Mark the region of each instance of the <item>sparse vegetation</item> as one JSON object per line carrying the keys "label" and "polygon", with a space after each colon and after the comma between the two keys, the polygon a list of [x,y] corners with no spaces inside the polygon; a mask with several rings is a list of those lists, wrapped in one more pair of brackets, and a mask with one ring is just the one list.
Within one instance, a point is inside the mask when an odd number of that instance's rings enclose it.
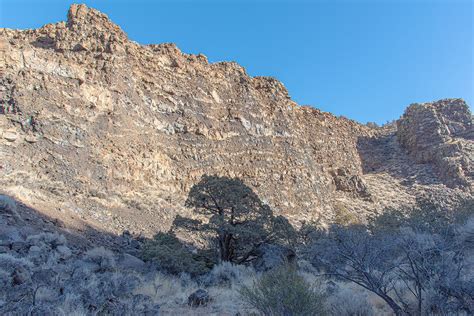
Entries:
{"label": "sparse vegetation", "polygon": [[447,314],[461,312],[469,314],[474,311],[473,299],[474,289],[471,282],[473,275],[472,248],[462,234],[465,229],[458,217],[472,216],[473,209],[456,213],[449,213],[428,203],[420,203],[418,208],[410,211],[401,211],[391,210],[371,219],[369,227],[358,225],[346,227],[335,225],[323,233],[314,235],[316,237],[309,253],[314,265],[324,270],[326,275],[354,283],[377,295],[387,303],[396,315],[411,314],[420,315],[428,313]]}
{"label": "sparse vegetation", "polygon": [[249,304],[257,310],[263,315],[273,316],[274,315],[297,315],[301,316],[326,315],[326,306],[325,297],[321,290],[316,287],[305,280],[303,276],[299,275],[296,267],[287,264],[266,273],[251,286],[243,286],[240,291],[243,300]]}
{"label": "sparse vegetation", "polygon": [[[458,205],[458,212],[453,212],[421,199],[414,208],[385,210],[364,224],[352,220],[352,214],[344,209],[335,214],[336,222],[325,228],[317,223],[303,223],[298,232],[282,217],[274,217],[268,206],[264,205],[251,190],[235,179],[208,179],[198,188],[192,201],[198,215],[208,215],[199,220],[178,218],[169,233],[159,233],[151,240],[136,238],[129,234],[123,236],[127,248],[119,251],[100,247],[84,250],[69,244],[64,235],[53,231],[38,231],[34,233],[9,211],[0,214],[5,226],[0,235],[0,313],[7,314],[17,312],[25,314],[69,314],[86,315],[128,313],[154,314],[158,313],[209,314],[316,315],[332,314],[343,315],[378,315],[472,314],[474,291],[474,210],[471,200]],[[174,234],[184,229],[208,241],[210,247],[186,244]],[[147,263],[126,252],[138,249]],[[234,193],[230,201],[226,196],[216,197],[224,189]],[[239,214],[234,203],[239,204]],[[6,207],[12,208],[9,200]]]}
{"label": "sparse vegetation", "polygon": [[[469,205],[456,214],[444,213],[442,209],[420,203],[418,208],[411,210],[391,210],[371,219],[369,225],[333,225],[326,229],[309,223],[301,227],[298,242],[300,248],[299,255],[309,259],[298,264],[279,266],[263,273],[256,272],[251,266],[224,261],[220,264],[208,260],[213,256],[187,246],[171,233],[158,233],[155,238],[144,243],[142,249],[144,258],[157,264],[145,268],[138,262],[139,269],[123,269],[123,255],[101,247],[83,251],[71,247],[63,235],[49,232],[41,232],[31,235],[5,230],[15,241],[4,241],[8,246],[0,256],[0,311],[7,314],[13,312],[45,314],[61,313],[82,315],[124,312],[155,313],[159,311],[186,314],[240,313],[251,314],[256,312],[265,315],[378,315],[392,312],[399,315],[446,314],[472,314],[474,290],[472,279],[474,271],[473,240],[474,233],[472,211]],[[206,306],[188,306],[188,296],[202,288],[209,296]]]}
{"label": "sparse vegetation", "polygon": [[344,226],[357,224],[360,222],[359,221],[356,215],[348,210],[347,209],[343,204],[339,203],[335,203],[334,210],[334,223]]}
{"label": "sparse vegetation", "polygon": [[102,247],[97,247],[99,248],[94,248],[89,250],[85,252],[85,256],[84,260],[93,264],[96,268],[95,272],[104,272],[108,271],[112,272],[116,270],[116,264],[113,252]]}

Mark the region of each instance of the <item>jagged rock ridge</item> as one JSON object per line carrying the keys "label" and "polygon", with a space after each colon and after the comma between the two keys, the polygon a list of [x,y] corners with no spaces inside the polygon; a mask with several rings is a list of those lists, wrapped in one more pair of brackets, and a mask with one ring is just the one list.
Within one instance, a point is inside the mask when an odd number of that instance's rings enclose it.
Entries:
{"label": "jagged rock ridge", "polygon": [[320,218],[331,222],[336,210],[344,209],[362,219],[368,212],[412,204],[420,197],[429,197],[442,204],[453,205],[461,199],[472,198],[473,180],[472,115],[463,100],[449,99],[430,104],[411,105],[396,126],[373,128],[308,107],[299,106],[292,100],[283,84],[272,78],[248,76],[242,67],[232,62],[210,64],[204,55],[183,54],[174,44],[141,45],[129,40],[124,32],[103,14],[83,5],[72,5],[66,22],[46,25],[36,30],[1,30],[4,65],[0,82],[2,97],[0,110],[2,191],[74,227],[86,224],[114,232],[130,229],[150,234],[169,225],[176,214],[189,213],[183,203],[190,188],[204,173],[241,178],[278,214],[285,214],[293,223]]}

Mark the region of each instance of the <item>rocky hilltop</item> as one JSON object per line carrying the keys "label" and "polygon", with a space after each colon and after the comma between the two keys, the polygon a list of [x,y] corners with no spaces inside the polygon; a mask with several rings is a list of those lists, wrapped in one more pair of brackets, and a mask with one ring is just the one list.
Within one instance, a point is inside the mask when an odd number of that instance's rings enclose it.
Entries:
{"label": "rocky hilltop", "polygon": [[149,234],[168,227],[176,214],[189,214],[183,204],[190,189],[205,174],[240,178],[249,186],[278,214],[285,215],[294,224],[316,219],[331,221],[342,215],[362,220],[368,214],[389,207],[411,206],[421,197],[448,206],[473,197],[474,169],[474,134],[473,119],[468,106],[462,99],[447,99],[432,103],[410,105],[398,123],[379,127],[368,126],[309,107],[299,106],[292,100],[283,84],[273,78],[249,76],[241,66],[232,62],[209,63],[205,56],[184,54],[174,44],[140,45],[132,40],[104,14],[83,5],[72,5],[68,13],[67,22],[46,25],[34,30],[1,29],[0,179],[1,191],[55,219],[59,219],[67,227],[81,230],[88,226],[115,233],[127,230]]}

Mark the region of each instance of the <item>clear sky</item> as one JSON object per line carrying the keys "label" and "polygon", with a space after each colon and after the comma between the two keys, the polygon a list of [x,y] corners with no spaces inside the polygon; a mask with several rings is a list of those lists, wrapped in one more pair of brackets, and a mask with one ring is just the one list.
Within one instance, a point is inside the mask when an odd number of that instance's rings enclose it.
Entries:
{"label": "clear sky", "polygon": [[[136,1],[107,0],[83,2],[104,12],[128,34],[129,38],[143,44],[173,42],[185,53],[203,53],[211,61],[235,61],[244,66],[251,76],[272,76],[282,81],[295,101],[302,105],[309,105],[363,122],[372,121],[379,123],[398,118],[409,103],[431,101],[449,97],[464,98],[472,108],[473,96],[473,40],[474,36],[473,15],[473,0],[372,0],[282,1],[258,0],[250,1],[212,0]],[[44,24],[64,20],[70,3],[79,1],[51,1],[0,0],[0,27],[17,28],[35,28]]]}

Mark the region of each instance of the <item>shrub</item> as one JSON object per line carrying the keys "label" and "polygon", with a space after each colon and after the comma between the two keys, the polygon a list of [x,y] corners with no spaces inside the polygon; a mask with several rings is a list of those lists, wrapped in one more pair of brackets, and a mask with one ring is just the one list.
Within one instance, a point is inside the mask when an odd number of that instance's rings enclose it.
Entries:
{"label": "shrub", "polygon": [[14,257],[13,255],[6,253],[2,253],[4,254],[0,254],[0,266],[2,270],[14,271],[14,267],[15,268],[20,266],[29,269],[33,268],[34,266],[27,258],[21,257]]}
{"label": "shrub", "polygon": [[343,226],[354,225],[359,223],[359,221],[356,215],[351,212],[342,204],[338,202],[338,203],[335,204],[334,213],[334,223]]}
{"label": "shrub", "polygon": [[203,282],[206,286],[215,285],[223,285],[230,286],[233,284],[237,284],[251,277],[255,274],[254,270],[250,267],[242,265],[236,265],[229,262],[225,262],[214,266],[212,270],[203,278]]}
{"label": "shrub", "polygon": [[240,289],[240,295],[244,301],[256,309],[264,315],[309,315],[326,315],[325,296],[308,282],[299,274],[294,266],[286,265],[270,271],[266,273],[250,287],[244,286]]}
{"label": "shrub", "polygon": [[329,303],[329,310],[332,315],[349,316],[371,316],[375,315],[374,308],[370,304],[368,300],[368,296],[366,292],[360,290],[360,288],[355,289],[351,287],[347,284],[342,284],[341,288],[338,286],[335,291],[328,299]]}
{"label": "shrub", "polygon": [[31,245],[34,245],[42,247],[46,245],[48,245],[50,248],[55,249],[59,246],[66,245],[67,243],[66,239],[64,236],[57,233],[52,233],[44,232],[34,235],[28,236],[26,241]]}
{"label": "shrub", "polygon": [[115,258],[113,252],[109,250],[102,247],[99,247],[88,250],[85,254],[85,260],[94,263],[99,267],[97,272],[114,271],[116,268]]}
{"label": "shrub", "polygon": [[472,313],[472,292],[468,284],[464,285],[464,280],[470,277],[469,265],[470,255],[468,250],[469,230],[464,234],[458,223],[457,214],[446,213],[441,209],[430,209],[424,208],[422,213],[391,211],[372,219],[369,228],[362,226],[341,227],[335,224],[329,228],[326,237],[320,237],[306,253],[310,255],[310,262],[333,277],[352,282],[370,291],[386,302],[396,315],[413,314],[419,315],[427,313],[444,314],[463,312]]}
{"label": "shrub", "polygon": [[16,218],[21,220],[21,218],[17,211],[17,204],[14,199],[8,196],[4,195],[0,195],[0,211],[3,212],[12,214]]}
{"label": "shrub", "polygon": [[206,258],[198,254],[194,254],[184,246],[174,234],[170,233],[158,233],[153,240],[148,241],[145,243],[142,256],[144,260],[150,260],[155,262],[163,269],[167,272],[173,274],[188,273],[193,276],[196,276],[204,274],[208,272],[212,263],[206,264]]}

